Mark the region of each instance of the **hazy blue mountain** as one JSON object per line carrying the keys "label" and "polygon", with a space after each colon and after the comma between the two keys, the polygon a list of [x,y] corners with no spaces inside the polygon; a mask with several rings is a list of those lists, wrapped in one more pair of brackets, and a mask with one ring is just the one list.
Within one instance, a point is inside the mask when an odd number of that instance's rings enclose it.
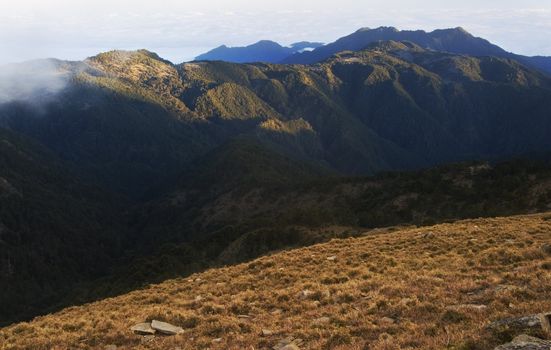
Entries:
{"label": "hazy blue mountain", "polygon": [[230,62],[241,63],[260,62],[275,63],[279,62],[293,54],[309,49],[314,49],[323,45],[322,43],[304,42],[293,43],[290,47],[285,47],[275,42],[267,40],[263,40],[251,45],[244,47],[229,47],[223,45],[197,57],[196,60],[201,61],[213,61],[217,60]]}
{"label": "hazy blue mountain", "polygon": [[474,56],[493,56],[503,58],[512,58],[551,74],[551,57],[527,57],[508,52],[484,39],[474,36],[461,27],[448,29],[441,29],[428,32],[421,30],[399,30],[393,27],[380,27],[375,29],[367,28],[362,28],[357,31],[334,42],[307,52],[296,53],[281,62],[286,63],[310,64],[322,61],[339,52],[348,50],[355,51],[361,50],[373,42],[390,40],[399,41],[409,41],[427,49]]}

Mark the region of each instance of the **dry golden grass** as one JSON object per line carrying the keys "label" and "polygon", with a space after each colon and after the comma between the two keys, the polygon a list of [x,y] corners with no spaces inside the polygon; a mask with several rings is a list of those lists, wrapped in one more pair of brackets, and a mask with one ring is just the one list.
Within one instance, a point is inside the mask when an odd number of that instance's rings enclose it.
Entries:
{"label": "dry golden grass", "polygon": [[[470,220],[424,228],[407,229],[389,233],[375,231],[360,238],[350,238],[267,256],[238,266],[210,270],[190,277],[172,280],[121,296],[82,306],[69,308],[55,314],[37,318],[31,322],[13,325],[0,330],[0,349],[102,349],[110,343],[123,349],[269,349],[281,339],[289,336],[304,339],[303,349],[465,349],[492,348],[483,329],[490,321],[511,316],[531,314],[551,310],[551,256],[542,251],[542,245],[551,241],[551,214],[504,218]],[[129,331],[131,325],[151,319],[163,320],[184,327],[185,333],[170,337],[161,336],[148,340]],[[483,310],[456,306],[462,304],[487,305]],[[275,335],[261,336],[262,328],[273,331]]]}

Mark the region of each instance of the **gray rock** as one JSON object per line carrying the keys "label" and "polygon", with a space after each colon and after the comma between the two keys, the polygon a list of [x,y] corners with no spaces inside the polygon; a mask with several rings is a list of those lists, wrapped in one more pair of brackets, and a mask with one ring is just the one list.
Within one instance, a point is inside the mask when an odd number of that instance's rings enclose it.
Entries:
{"label": "gray rock", "polygon": [[503,327],[514,328],[524,328],[529,329],[540,328],[541,324],[539,315],[532,315],[528,316],[513,318],[508,318],[492,322],[489,326],[490,329]]}
{"label": "gray rock", "polygon": [[543,252],[544,253],[548,255],[551,255],[551,244],[547,243],[542,245],[541,249]]}
{"label": "gray rock", "polygon": [[130,330],[137,334],[144,335],[152,335],[156,333],[156,330],[151,327],[151,323],[140,323],[131,327]]}
{"label": "gray rock", "polygon": [[533,337],[525,335],[521,335],[513,339],[514,340],[509,343],[501,345],[495,348],[495,350],[551,350],[551,341],[548,341]]}
{"label": "gray rock", "polygon": [[551,313],[547,312],[545,313],[539,314],[515,318],[509,318],[496,321],[487,326],[487,328],[495,333],[499,333],[504,332],[511,333],[514,335],[518,335],[527,333],[535,335],[551,335]]}
{"label": "gray rock", "polygon": [[551,312],[547,312],[549,313],[544,313],[540,314],[540,317],[541,325],[543,332],[548,336],[546,337],[551,338]]}
{"label": "gray rock", "polygon": [[175,326],[168,323],[155,320],[154,319],[151,323],[151,328],[161,333],[169,335],[175,335],[179,334],[183,332],[183,328]]}

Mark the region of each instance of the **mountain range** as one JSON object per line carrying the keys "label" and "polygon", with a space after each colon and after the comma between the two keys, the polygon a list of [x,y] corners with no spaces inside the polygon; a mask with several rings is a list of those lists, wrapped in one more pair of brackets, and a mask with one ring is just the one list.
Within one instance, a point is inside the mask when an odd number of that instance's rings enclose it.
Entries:
{"label": "mountain range", "polygon": [[[266,54],[263,58],[257,54],[258,44],[246,47],[231,49],[224,47],[211,51],[207,54],[198,56],[195,60],[220,60],[232,62],[252,62],[261,61],[274,63],[297,64],[311,64],[321,62],[342,51],[357,51],[365,48],[370,44],[380,41],[407,41],[415,43],[423,48],[438,51],[475,56],[490,56],[513,59],[547,73],[551,73],[551,57],[545,57],[541,56],[529,57],[508,52],[484,39],[474,36],[461,27],[448,29],[441,29],[428,32],[421,30],[399,30],[393,27],[380,27],[375,29],[367,28],[362,28],[351,34],[326,45],[312,46],[313,50],[295,52],[288,54],[282,51],[272,54],[270,50],[266,50]],[[232,56],[231,52],[239,52],[239,56]],[[275,47],[279,45],[272,43]]]}
{"label": "mountain range", "polygon": [[[551,168],[548,161],[551,150],[551,79],[546,73],[515,58],[482,54],[452,53],[448,46],[428,48],[413,41],[373,41],[356,50],[340,51],[314,64],[239,63],[208,61],[174,64],[147,50],[106,52],[79,62],[50,60],[22,63],[0,74],[10,77],[10,89],[1,89],[0,119],[0,284],[11,288],[0,290],[0,323],[10,323],[56,309],[121,293],[168,278],[184,275],[209,267],[244,261],[278,249],[307,245],[336,237],[328,227],[342,227],[338,234],[346,235],[368,228],[398,225],[419,225],[471,217],[505,215],[549,210]],[[306,57],[332,44],[295,57]]]}

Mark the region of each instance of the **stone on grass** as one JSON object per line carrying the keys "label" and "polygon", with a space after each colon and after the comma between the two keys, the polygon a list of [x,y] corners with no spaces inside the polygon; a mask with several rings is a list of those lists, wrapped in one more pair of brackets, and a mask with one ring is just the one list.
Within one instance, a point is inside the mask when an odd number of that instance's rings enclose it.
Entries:
{"label": "stone on grass", "polygon": [[151,323],[151,328],[161,333],[168,335],[175,335],[179,334],[183,332],[183,328],[175,326],[168,323],[155,320],[154,319]]}
{"label": "stone on grass", "polygon": [[499,346],[494,349],[496,350],[547,350],[551,349],[551,341],[544,340],[534,337],[525,335],[521,335],[516,337],[509,343],[504,344]]}
{"label": "stone on grass", "polygon": [[545,335],[547,335],[548,338],[551,338],[551,312],[548,312],[540,314],[540,320],[542,329]]}
{"label": "stone on grass", "polygon": [[151,327],[151,323],[138,323],[130,328],[130,330],[137,334],[144,335],[152,335],[156,333],[156,330]]}
{"label": "stone on grass", "polygon": [[507,333],[513,336],[521,335],[526,333],[543,337],[547,336],[551,336],[551,313],[549,312],[539,314],[520,317],[507,318],[493,322],[486,327],[494,333]]}

